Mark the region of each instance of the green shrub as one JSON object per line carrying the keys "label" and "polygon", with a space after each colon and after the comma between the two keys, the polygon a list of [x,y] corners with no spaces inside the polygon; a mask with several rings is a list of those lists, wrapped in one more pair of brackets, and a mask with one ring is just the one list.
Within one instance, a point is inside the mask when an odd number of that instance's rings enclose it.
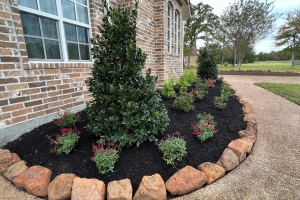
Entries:
{"label": "green shrub", "polygon": [[227,98],[231,96],[234,96],[234,92],[231,88],[230,85],[226,84],[227,83],[222,83],[221,88],[222,86],[221,91],[221,95],[223,95],[227,97]]}
{"label": "green shrub", "polygon": [[107,14],[103,18],[103,23],[98,28],[100,33],[92,40],[93,48],[94,67],[92,69],[92,77],[87,81],[93,100],[87,104],[87,110],[89,121],[87,128],[92,133],[100,137],[99,142],[113,142],[118,143],[121,147],[135,145],[139,146],[145,140],[154,141],[156,135],[164,131],[169,122],[167,111],[164,106],[160,103],[161,99],[155,88],[156,77],[147,74],[144,78],[141,71],[145,64],[146,56],[136,45],[137,2],[133,10],[127,9],[121,11],[118,9],[108,8],[106,0],[102,0],[105,9]]}
{"label": "green shrub", "polygon": [[183,74],[178,80],[177,84],[177,88],[186,88],[192,85],[195,81],[196,77],[196,73],[192,70],[188,70],[183,73]]}
{"label": "green shrub", "polygon": [[207,79],[211,78],[212,79],[216,79],[218,76],[218,71],[216,63],[212,55],[210,55],[206,48],[204,48],[199,51],[200,52],[198,56],[197,63],[198,61],[197,76],[203,79]]}
{"label": "green shrub", "polygon": [[193,95],[195,100],[199,100],[204,98],[204,96],[208,94],[207,89],[208,88],[207,85],[207,81],[205,80],[203,80],[199,78],[196,79],[195,87],[192,92]]}
{"label": "green shrub", "polygon": [[163,83],[163,88],[162,86],[161,92],[162,96],[166,98],[172,98],[176,96],[176,94],[174,90],[175,82],[175,78],[172,78],[168,80]]}
{"label": "green shrub", "polygon": [[215,96],[214,99],[214,105],[217,107],[215,108],[222,109],[226,108],[228,100],[228,97],[224,95],[221,94],[221,96]]}
{"label": "green shrub", "polygon": [[194,101],[193,96],[193,94],[191,93],[187,93],[186,91],[182,91],[178,97],[176,97],[175,102],[174,100],[173,107],[174,109],[186,112],[190,112],[189,111],[194,109],[194,106],[192,105]]}
{"label": "green shrub", "polygon": [[224,78],[221,76],[219,76],[216,81],[220,83],[223,83],[224,82]]}
{"label": "green shrub", "polygon": [[218,131],[214,128],[217,124],[218,123],[214,122],[214,118],[211,114],[201,113],[203,114],[198,114],[197,117],[199,121],[194,126],[192,123],[193,132],[192,134],[197,136],[198,139],[202,142],[208,139],[214,136],[212,135]]}

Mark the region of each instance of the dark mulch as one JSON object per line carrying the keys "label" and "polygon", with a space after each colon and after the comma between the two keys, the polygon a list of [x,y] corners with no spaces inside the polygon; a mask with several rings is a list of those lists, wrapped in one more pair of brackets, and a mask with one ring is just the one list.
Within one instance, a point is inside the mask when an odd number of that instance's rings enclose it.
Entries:
{"label": "dark mulch", "polygon": [[[135,193],[143,176],[159,173],[165,181],[178,170],[167,164],[162,160],[162,154],[153,143],[147,142],[138,147],[133,147],[122,150],[120,157],[115,166],[115,171],[106,175],[100,175],[93,161],[90,161],[90,157],[93,156],[92,149],[92,145],[98,139],[84,128],[88,124],[87,113],[81,111],[82,120],[76,124],[77,128],[82,132],[79,142],[75,149],[68,155],[57,155],[50,153],[50,147],[49,140],[45,137],[46,133],[50,136],[59,133],[59,128],[51,122],[36,128],[30,132],[25,134],[15,141],[8,144],[4,147],[18,154],[20,158],[26,161],[28,166],[41,165],[52,170],[52,179],[56,176],[63,173],[75,173],[78,177],[95,178],[104,181],[107,185],[110,181],[130,178],[133,188],[133,194]],[[166,107],[171,121],[164,134],[177,132],[178,131],[184,136],[187,143],[187,150],[188,154],[178,166],[178,168],[188,165],[195,167],[204,162],[216,162],[230,141],[237,138],[238,131],[245,129],[246,124],[243,121],[243,116],[240,104],[237,99],[230,97],[227,108],[223,110],[217,110],[213,103],[213,97],[220,94],[221,85],[218,82],[214,88],[209,88],[209,94],[203,99],[194,103],[195,109],[194,111],[187,113],[174,110],[172,106],[174,99],[163,99],[163,103]],[[219,130],[213,137],[202,143],[192,134],[191,124],[196,122],[196,115],[203,112],[210,113],[214,116],[217,123],[216,129]]]}

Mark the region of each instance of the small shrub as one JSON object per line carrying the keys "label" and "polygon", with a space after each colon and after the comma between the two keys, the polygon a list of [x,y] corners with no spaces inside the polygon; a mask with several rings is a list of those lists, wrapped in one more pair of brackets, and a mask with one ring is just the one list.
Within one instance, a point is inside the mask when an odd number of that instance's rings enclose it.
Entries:
{"label": "small shrub", "polygon": [[186,88],[192,85],[195,81],[196,77],[196,73],[192,70],[188,70],[183,73],[183,74],[178,80],[177,84],[177,88]]}
{"label": "small shrub", "polygon": [[207,81],[207,86],[210,88],[214,88],[216,81],[215,79],[210,79],[210,77]]}
{"label": "small shrub", "polygon": [[217,78],[217,82],[222,83],[224,82],[224,78],[221,76],[220,76]]}
{"label": "small shrub", "polygon": [[217,132],[216,128],[215,130],[216,122],[214,122],[214,118],[211,114],[201,113],[203,114],[198,114],[197,117],[199,121],[194,125],[192,125],[192,129],[194,129],[193,133],[192,134],[197,136],[198,139],[202,142],[208,139],[209,138],[213,137],[213,134]]}
{"label": "small shrub", "polygon": [[186,148],[186,142],[185,142],[183,137],[180,136],[180,133],[176,132],[171,135],[168,134],[166,138],[161,140],[161,141],[155,143],[163,154],[163,159],[166,163],[172,165],[174,168],[176,164],[176,161],[182,161],[182,158],[187,155]]}
{"label": "small shrub", "polygon": [[77,129],[66,128],[62,128],[61,131],[61,135],[57,135],[55,140],[50,137],[51,136],[46,135],[46,137],[50,140],[50,144],[52,145],[54,144],[55,146],[51,150],[52,153],[56,153],[58,155],[63,153],[68,154],[73,150],[80,137],[81,136],[79,136],[81,132],[76,130]]}
{"label": "small shrub", "polygon": [[175,78],[172,78],[168,80],[163,83],[163,88],[161,89],[161,93],[163,97],[168,98],[172,98],[176,96],[176,94],[174,90],[175,82]]}
{"label": "small shrub", "polygon": [[234,96],[234,92],[231,88],[230,85],[226,84],[227,83],[222,83],[221,88],[222,86],[221,91],[221,95],[223,95],[227,97]]}
{"label": "small shrub", "polygon": [[193,96],[193,94],[192,93],[188,93],[185,91],[183,91],[183,93],[182,91],[178,97],[177,96],[173,104],[173,107],[174,109],[186,112],[190,112],[189,111],[194,109],[194,106],[192,105],[194,101]]}
{"label": "small shrub", "polygon": [[197,58],[198,65],[197,72],[197,76],[203,79],[207,79],[211,78],[212,79],[216,79],[218,76],[218,72],[217,65],[215,61],[213,56],[209,54],[209,53],[206,48],[204,48],[199,51],[198,60]]}
{"label": "small shrub", "polygon": [[79,113],[75,114],[76,113],[72,113],[68,110],[65,110],[63,114],[58,113],[58,114],[60,117],[59,119],[55,119],[54,121],[54,125],[55,124],[61,127],[71,128],[75,127],[75,123],[81,119],[80,115]]}
{"label": "small shrub", "polygon": [[217,107],[215,108],[222,109],[223,109],[227,107],[228,97],[224,95],[221,94],[221,96],[215,96],[214,99],[214,105]]}
{"label": "small shrub", "polygon": [[119,157],[119,150],[116,144],[113,142],[107,144],[103,142],[102,143],[97,145],[98,146],[93,145],[92,152],[94,153],[94,157],[91,157],[90,160],[95,162],[97,167],[100,174],[106,174],[109,172],[113,172],[114,166],[117,161]]}

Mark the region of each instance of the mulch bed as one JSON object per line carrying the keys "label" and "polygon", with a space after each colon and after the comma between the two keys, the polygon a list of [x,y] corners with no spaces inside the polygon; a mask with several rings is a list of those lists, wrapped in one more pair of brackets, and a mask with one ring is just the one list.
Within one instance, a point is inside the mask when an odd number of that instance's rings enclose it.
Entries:
{"label": "mulch bed", "polygon": [[[4,146],[9,150],[18,154],[20,158],[26,161],[28,166],[40,165],[48,168],[52,170],[52,179],[58,175],[64,173],[73,173],[80,177],[91,178],[96,178],[103,181],[107,185],[110,181],[130,178],[133,188],[133,194],[135,193],[143,176],[159,173],[166,182],[177,170],[163,161],[162,154],[152,141],[144,143],[138,147],[133,147],[126,149],[122,149],[120,157],[115,166],[114,172],[106,175],[100,175],[94,162],[89,159],[93,156],[92,149],[92,143],[96,144],[97,138],[88,131],[85,127],[88,122],[86,111],[81,111],[82,120],[76,124],[77,129],[82,132],[78,143],[75,149],[68,155],[56,155],[50,152],[51,147],[48,139],[44,137],[47,134],[54,137],[55,134],[60,132],[59,127],[53,124],[53,122],[40,126],[29,132],[23,135],[18,139]],[[214,96],[220,95],[221,83],[216,83],[215,88],[208,88],[209,94],[205,98],[194,103],[195,109],[188,113],[174,110],[172,106],[174,99],[163,99],[162,102],[167,108],[169,117],[171,121],[164,134],[172,133],[179,131],[184,137],[187,143],[187,155],[178,166],[179,169],[187,165],[195,167],[204,162],[217,162],[223,151],[231,140],[238,138],[238,131],[245,129],[246,125],[243,121],[243,115],[241,106],[236,98],[230,97],[227,108],[223,110],[219,110],[215,108],[213,101]],[[192,134],[191,124],[195,124],[197,120],[196,115],[205,112],[213,115],[217,124],[216,128],[218,131],[213,137],[202,143]],[[172,195],[168,194],[169,198]]]}

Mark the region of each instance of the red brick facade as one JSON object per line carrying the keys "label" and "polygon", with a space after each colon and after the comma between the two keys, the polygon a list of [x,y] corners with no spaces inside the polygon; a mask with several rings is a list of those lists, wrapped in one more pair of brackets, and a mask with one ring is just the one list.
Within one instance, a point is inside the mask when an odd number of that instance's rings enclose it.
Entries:
{"label": "red brick facade", "polygon": [[[62,110],[74,108],[80,106],[84,107],[85,103],[91,99],[85,80],[89,77],[89,73],[93,65],[92,61],[88,62],[65,62],[29,61],[24,36],[17,0],[0,0],[0,110],[0,140],[2,131],[5,128],[22,122],[24,123],[34,119],[39,119]],[[151,68],[151,74],[159,77],[159,85],[165,80],[173,76],[179,76],[182,72],[182,45],[183,31],[182,31],[184,19],[183,6],[188,6],[186,0],[140,0],[139,7],[139,12],[137,24],[138,29],[137,42],[138,46],[144,50],[148,55],[146,63],[146,69]],[[176,10],[179,14],[178,53],[169,53],[167,49],[168,3],[171,3],[174,10],[173,16]],[[104,14],[103,7],[101,0],[89,0],[90,21],[91,27],[90,31],[93,37],[98,33],[97,25],[101,23],[102,18]],[[110,6],[124,8],[133,6],[133,0],[109,0]]]}

